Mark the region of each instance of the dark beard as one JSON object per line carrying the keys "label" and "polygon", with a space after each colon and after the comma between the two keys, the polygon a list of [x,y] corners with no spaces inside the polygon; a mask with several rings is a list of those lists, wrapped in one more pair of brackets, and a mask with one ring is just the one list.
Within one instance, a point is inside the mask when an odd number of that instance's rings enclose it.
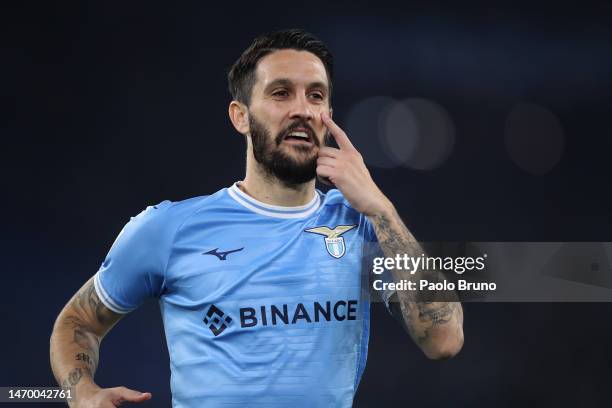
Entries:
{"label": "dark beard", "polygon": [[[289,128],[282,130],[273,140],[269,132],[263,124],[254,118],[252,114],[249,117],[250,132],[253,148],[254,159],[261,164],[266,173],[275,177],[288,186],[294,186],[308,182],[315,178],[316,174],[317,160],[316,156],[311,157],[299,162],[292,157],[284,153],[279,147],[285,136],[291,129],[299,127],[307,128],[312,130],[311,126],[301,120],[293,123]],[[312,131],[311,138],[316,147],[320,144],[314,131]],[[297,145],[292,147],[298,150],[306,151],[310,150],[310,147]]]}

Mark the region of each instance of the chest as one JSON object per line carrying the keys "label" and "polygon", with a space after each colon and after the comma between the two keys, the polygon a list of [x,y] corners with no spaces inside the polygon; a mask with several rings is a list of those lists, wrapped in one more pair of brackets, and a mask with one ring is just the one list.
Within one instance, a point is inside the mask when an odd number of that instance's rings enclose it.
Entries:
{"label": "chest", "polygon": [[230,298],[234,300],[249,299],[291,298],[308,296],[355,297],[359,293],[362,276],[363,227],[357,217],[326,219],[319,217],[308,220],[299,221],[267,222],[259,220],[239,220],[222,223],[214,219],[206,219],[192,223],[181,230],[175,240],[171,258],[168,263],[166,283],[169,295],[174,294],[192,302],[207,303]]}

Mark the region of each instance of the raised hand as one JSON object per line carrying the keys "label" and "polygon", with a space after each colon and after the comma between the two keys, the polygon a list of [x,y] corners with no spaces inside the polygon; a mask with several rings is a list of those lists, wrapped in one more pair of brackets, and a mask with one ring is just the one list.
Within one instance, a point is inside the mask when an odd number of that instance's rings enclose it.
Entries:
{"label": "raised hand", "polygon": [[353,145],[344,131],[326,114],[322,112],[321,119],[340,148],[320,147],[317,163],[317,174],[323,181],[328,180],[340,190],[354,209],[367,216],[373,215],[387,210],[392,206],[390,202],[377,186],[373,180],[365,164],[361,155]]}

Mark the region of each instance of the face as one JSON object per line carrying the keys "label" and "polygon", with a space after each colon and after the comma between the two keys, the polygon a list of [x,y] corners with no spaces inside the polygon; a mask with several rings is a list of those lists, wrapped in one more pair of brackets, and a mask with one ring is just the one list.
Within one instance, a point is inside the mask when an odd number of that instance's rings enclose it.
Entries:
{"label": "face", "polygon": [[268,55],[260,60],[256,72],[256,81],[252,91],[249,113],[249,132],[252,140],[254,159],[263,166],[265,171],[289,185],[301,184],[310,181],[316,176],[316,163],[319,147],[324,144],[327,131],[321,120],[321,112],[329,113],[329,93],[327,76],[323,63],[313,54],[304,51],[280,50]]}

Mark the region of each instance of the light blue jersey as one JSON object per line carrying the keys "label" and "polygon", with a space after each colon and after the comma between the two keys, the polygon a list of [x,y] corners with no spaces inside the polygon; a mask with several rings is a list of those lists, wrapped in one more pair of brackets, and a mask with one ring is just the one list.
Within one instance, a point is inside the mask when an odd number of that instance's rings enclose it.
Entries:
{"label": "light blue jersey", "polygon": [[318,191],[308,204],[298,207],[273,206],[257,201],[234,185],[210,196],[198,197],[175,203],[167,201],[148,208],[129,222],[119,235],[95,277],[95,290],[106,306],[117,313],[126,313],[136,308],[148,297],[159,298],[171,363],[171,385],[174,407],[350,407],[366,363],[369,332],[369,294],[368,273],[362,273],[363,245],[376,239],[367,219],[351,207],[337,189],[324,194]]}

